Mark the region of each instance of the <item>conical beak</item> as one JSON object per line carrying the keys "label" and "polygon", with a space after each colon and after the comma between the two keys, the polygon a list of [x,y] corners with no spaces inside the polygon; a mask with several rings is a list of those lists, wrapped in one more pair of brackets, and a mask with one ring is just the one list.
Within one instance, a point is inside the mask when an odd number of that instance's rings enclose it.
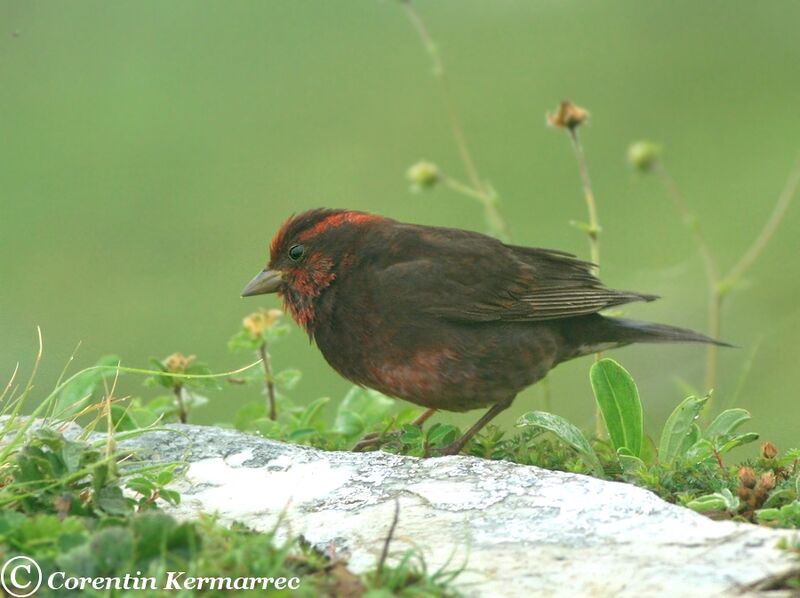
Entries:
{"label": "conical beak", "polygon": [[264,270],[255,276],[246,286],[241,292],[241,296],[245,297],[278,292],[283,282],[282,273],[274,270]]}

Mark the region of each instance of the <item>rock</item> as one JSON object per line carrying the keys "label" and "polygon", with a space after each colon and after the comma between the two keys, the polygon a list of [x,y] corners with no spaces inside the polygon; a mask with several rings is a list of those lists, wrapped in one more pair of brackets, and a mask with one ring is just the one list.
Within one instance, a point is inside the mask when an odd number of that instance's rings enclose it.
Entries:
{"label": "rock", "polygon": [[[184,480],[175,488],[183,494],[183,503],[172,510],[178,517],[189,518],[200,512],[218,512],[223,521],[239,521],[259,530],[273,530],[285,510],[282,526],[286,533],[301,534],[314,545],[349,558],[349,567],[357,572],[373,568],[380,554],[398,502],[399,520],[390,551],[396,556],[413,546],[422,550],[429,570],[467,568],[455,580],[455,587],[467,596],[761,596],[773,580],[800,569],[800,561],[777,547],[779,540],[793,534],[745,524],[712,521],[687,509],[664,502],[650,492],[631,485],[508,463],[467,457],[449,457],[423,460],[382,453],[328,452],[277,442],[225,429],[183,425],[170,432],[147,433],[121,445],[145,449],[154,459],[177,460],[187,455],[190,464]],[[770,591],[769,596],[789,595]]]}

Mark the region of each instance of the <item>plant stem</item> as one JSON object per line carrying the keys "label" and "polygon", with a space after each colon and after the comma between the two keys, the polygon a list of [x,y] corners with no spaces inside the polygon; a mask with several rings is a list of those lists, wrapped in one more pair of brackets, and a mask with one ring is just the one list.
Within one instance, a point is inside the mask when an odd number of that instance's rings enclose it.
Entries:
{"label": "plant stem", "polygon": [[188,418],[188,414],[186,410],[182,395],[183,385],[178,385],[174,387],[173,391],[176,397],[178,407],[178,411],[179,421],[182,423],[187,423]]}
{"label": "plant stem", "polygon": [[400,0],[409,19],[417,32],[424,47],[430,58],[433,65],[433,72],[439,83],[442,98],[452,134],[471,186],[478,191],[485,194],[486,190],[477,170],[465,136],[462,123],[451,94],[445,66],[436,44],[432,38],[425,22],[410,0]]}
{"label": "plant stem", "polygon": [[[696,223],[696,219],[686,206],[685,200],[674,180],[662,164],[658,163],[655,170],[664,185],[673,204],[693,238],[704,264],[709,291],[708,308],[709,334],[712,338],[719,339],[721,335],[721,315],[724,299],[763,252],[783,219],[800,186],[800,161],[798,161],[777,201],[769,218],[752,244],[725,276],[721,275],[718,265],[707,241]],[[707,392],[714,388],[718,374],[719,356],[719,349],[717,345],[709,344],[707,349],[704,388]],[[710,405],[714,395],[709,400],[709,407],[706,412],[711,413]]]}
{"label": "plant stem", "polygon": [[661,163],[657,163],[655,170],[665,187],[668,195],[685,226],[692,236],[703,261],[708,282],[711,289],[718,284],[720,278],[719,269],[709,245],[697,223],[695,215],[691,213],[682,194],[674,180]]}
{"label": "plant stem", "polygon": [[[721,320],[722,298],[720,291],[720,276],[719,267],[710,247],[698,224],[695,216],[688,208],[684,197],[674,180],[660,161],[655,168],[655,172],[662,182],[672,203],[684,225],[691,235],[703,262],[706,276],[708,291],[708,327],[709,335],[713,338],[719,338],[721,331]],[[704,390],[709,393],[715,384],[718,370],[719,354],[719,346],[710,343],[706,350],[706,363],[704,385]],[[711,408],[706,411],[711,414]]]}
{"label": "plant stem", "polygon": [[798,161],[790,174],[786,184],[778,199],[768,220],[750,247],[728,273],[723,280],[723,292],[738,281],[759,257],[773,236],[785,215],[800,186],[800,161]]}
{"label": "plant stem", "polygon": [[393,539],[394,535],[399,519],[399,509],[400,511],[399,499],[395,498],[395,505],[393,517],[390,527],[384,542],[376,570],[376,576],[377,580],[381,580],[384,566],[388,556],[390,545]]}
{"label": "plant stem", "polygon": [[259,352],[264,372],[264,377],[265,393],[267,397],[267,406],[269,419],[275,421],[277,418],[277,411],[274,382],[269,354],[267,350],[267,343],[263,342],[259,347]]}
{"label": "plant stem", "polygon": [[[599,237],[601,229],[595,197],[593,192],[584,150],[577,131],[577,126],[566,127],[571,140],[577,163],[589,219],[587,234],[589,239],[591,260],[595,276],[599,276],[600,264],[600,241]],[[604,426],[602,413],[598,404],[595,415],[595,433],[598,438],[604,437]],[[602,353],[598,351],[595,355],[595,361],[599,361],[602,357]]]}
{"label": "plant stem", "polygon": [[572,143],[575,154],[580,176],[589,218],[589,228],[586,233],[589,238],[591,260],[594,265],[594,271],[595,275],[599,275],[600,260],[600,244],[599,239],[600,231],[600,227],[596,203],[590,179],[584,151],[577,131],[577,127],[567,128]]}
{"label": "plant stem", "polygon": [[510,230],[508,224],[499,209],[499,199],[495,191],[490,186],[488,191],[480,191],[453,178],[443,173],[442,172],[441,177],[443,183],[452,190],[474,199],[482,204],[490,234],[498,238],[504,242],[509,242],[511,238]]}
{"label": "plant stem", "polygon": [[483,206],[490,233],[505,242],[510,241],[511,237],[508,224],[499,210],[499,198],[495,190],[485,183],[480,176],[467,141],[463,125],[452,95],[446,69],[443,60],[424,20],[417,11],[411,0],[400,0],[407,14],[432,62],[434,75],[438,81],[445,111],[454,141],[469,182],[469,186],[449,177],[445,177],[445,182],[451,189],[479,200]]}
{"label": "plant stem", "polygon": [[[110,390],[107,387],[105,379],[102,381],[106,387],[105,399],[104,403],[107,429],[106,446],[106,458],[112,458],[114,447],[114,436],[113,438],[114,428],[112,414],[112,409],[111,411],[113,397],[119,377],[119,370],[117,370]],[[118,361],[117,366],[121,365]]]}

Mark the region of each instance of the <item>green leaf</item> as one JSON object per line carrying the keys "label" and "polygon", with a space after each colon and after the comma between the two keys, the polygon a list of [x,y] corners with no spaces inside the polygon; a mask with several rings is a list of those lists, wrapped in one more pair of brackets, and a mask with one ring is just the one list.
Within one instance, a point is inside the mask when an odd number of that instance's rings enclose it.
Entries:
{"label": "green leaf", "polygon": [[627,448],[633,456],[639,457],[641,453],[643,433],[643,420],[642,407],[637,388],[632,377],[622,366],[612,359],[604,358],[592,365],[590,372],[590,379],[594,394],[603,416],[612,444],[616,450]]}
{"label": "green leaf", "polygon": [[176,378],[178,383],[183,382],[184,386],[208,389],[219,389],[221,386],[218,379],[205,377],[213,373],[208,365],[201,362],[197,362],[188,366],[185,371],[185,374],[193,376],[202,376],[195,378]]}
{"label": "green leaf", "polygon": [[428,431],[426,435],[426,440],[431,447],[443,447],[455,441],[459,434],[459,430],[455,426],[438,423],[435,423]]}
{"label": "green leaf", "polygon": [[[51,412],[59,419],[68,419],[77,413],[89,403],[98,386],[103,380],[113,378],[117,373],[115,369],[87,369],[77,374],[58,394]],[[107,355],[98,360],[96,366],[117,366],[120,361],[119,357],[114,355]]]}
{"label": "green leaf", "polygon": [[246,431],[254,429],[253,422],[258,419],[266,417],[266,409],[263,401],[255,401],[243,405],[236,413],[234,420],[234,426],[237,430]]}
{"label": "green leaf", "polygon": [[62,459],[68,472],[73,473],[77,471],[80,467],[81,461],[87,450],[87,445],[78,442],[66,441],[61,451]]}
{"label": "green leaf", "polygon": [[390,412],[395,405],[394,400],[375,391],[353,386],[338,407],[332,430],[346,436],[355,436],[363,433],[383,420]]}
{"label": "green leaf", "polygon": [[726,503],[725,498],[721,495],[716,493],[714,494],[706,495],[690,501],[686,506],[691,509],[699,513],[705,513],[715,511],[723,511],[726,507]]}
{"label": "green leaf", "polygon": [[649,435],[645,435],[642,444],[642,449],[639,456],[645,464],[650,465],[654,464],[657,460],[657,449],[653,440]]}
{"label": "green leaf", "polygon": [[303,413],[300,424],[301,427],[312,427],[317,421],[322,412],[323,408],[331,401],[328,397],[322,397],[311,402],[306,408]]}
{"label": "green leaf", "polygon": [[766,508],[755,511],[756,517],[759,523],[769,523],[778,520],[780,517],[780,510],[776,508]]}
{"label": "green leaf", "polygon": [[578,452],[586,463],[592,468],[598,477],[605,477],[603,469],[595,452],[581,431],[567,420],[554,414],[540,411],[534,411],[522,415],[517,422],[517,427],[531,426],[547,430],[555,435]]}
{"label": "green leaf", "polygon": [[617,449],[617,457],[623,472],[623,474],[630,476],[645,472],[647,469],[645,462],[641,459],[631,454],[629,450],[624,447]]}
{"label": "green leaf", "polygon": [[686,506],[691,509],[701,513],[720,510],[728,511],[733,513],[738,510],[740,503],[738,497],[733,496],[730,490],[726,488],[720,491],[722,492],[705,495],[697,498],[689,502]]}
{"label": "green leaf", "polygon": [[276,421],[275,421],[265,417],[253,421],[250,429],[255,429],[258,433],[267,438],[281,439],[282,430],[280,424]]}
{"label": "green leaf", "polygon": [[684,453],[684,457],[693,465],[699,464],[709,459],[713,458],[714,450],[714,446],[712,442],[705,438],[700,438]]}
{"label": "green leaf", "polygon": [[133,535],[130,529],[119,527],[109,527],[96,532],[90,542],[90,547],[95,559],[95,563],[101,575],[110,575],[118,571],[130,570],[133,562],[135,545]]}
{"label": "green leaf", "polygon": [[297,385],[301,379],[302,375],[302,371],[295,369],[287,369],[277,373],[274,377],[274,384],[280,389],[287,392],[293,390]]}
{"label": "green leaf", "polygon": [[422,440],[422,431],[420,427],[409,424],[403,427],[400,439],[403,444],[412,445],[421,444]]}
{"label": "green leaf", "polygon": [[706,429],[703,434],[703,437],[712,440],[716,438],[729,435],[738,427],[751,418],[750,413],[744,409],[737,408],[726,410],[719,414]]}
{"label": "green leaf", "polygon": [[103,486],[96,494],[94,498],[96,506],[101,510],[110,515],[125,515],[129,513],[130,509],[130,502],[123,494],[121,489],[117,486]]}
{"label": "green leaf", "polygon": [[659,458],[662,463],[669,464],[673,463],[678,456],[683,456],[692,445],[699,439],[700,434],[699,429],[694,423],[709,397],[700,397],[690,396],[678,405],[668,418],[663,428],[659,445]]}
{"label": "green leaf", "polygon": [[291,442],[298,442],[304,439],[314,435],[317,431],[313,428],[308,427],[306,428],[300,428],[292,430],[288,436],[287,440]]}
{"label": "green leaf", "polygon": [[718,453],[725,453],[739,446],[755,441],[759,439],[759,434],[757,433],[752,432],[734,436],[718,449]]}

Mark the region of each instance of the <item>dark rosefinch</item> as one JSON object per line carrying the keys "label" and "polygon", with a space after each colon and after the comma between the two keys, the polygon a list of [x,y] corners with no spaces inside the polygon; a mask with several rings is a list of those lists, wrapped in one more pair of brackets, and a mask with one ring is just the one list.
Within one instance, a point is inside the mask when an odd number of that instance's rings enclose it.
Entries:
{"label": "dark rosefinch", "polygon": [[461,438],[445,449],[445,454],[455,454],[491,419],[510,406],[519,391],[543,378],[557,364],[576,357],[637,342],[681,342],[722,343],[698,333],[682,328],[602,316],[600,310],[634,301],[653,301],[656,296],[608,289],[592,274],[592,265],[560,251],[509,245],[476,232],[401,223],[384,217],[355,211],[316,209],[294,217],[283,224],[271,243],[269,265],[242,290],[243,296],[278,292],[294,320],[307,331],[333,369],[353,382],[428,408],[418,420],[420,424],[436,410],[463,411],[489,406],[488,410]]}

